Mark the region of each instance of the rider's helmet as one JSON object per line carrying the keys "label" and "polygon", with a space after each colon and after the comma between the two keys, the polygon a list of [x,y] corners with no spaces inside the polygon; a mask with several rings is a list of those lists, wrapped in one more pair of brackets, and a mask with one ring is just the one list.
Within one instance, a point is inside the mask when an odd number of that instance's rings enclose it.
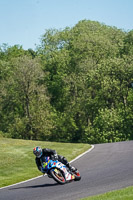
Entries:
{"label": "rider's helmet", "polygon": [[38,158],[40,158],[42,155],[42,149],[41,148],[37,146],[37,148],[36,146],[33,150],[34,155]]}

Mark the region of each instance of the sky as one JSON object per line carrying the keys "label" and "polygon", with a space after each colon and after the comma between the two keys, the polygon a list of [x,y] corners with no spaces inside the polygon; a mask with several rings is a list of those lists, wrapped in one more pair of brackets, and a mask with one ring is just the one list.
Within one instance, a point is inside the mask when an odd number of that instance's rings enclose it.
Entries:
{"label": "sky", "polygon": [[31,48],[34,50],[41,42],[41,37],[47,29],[55,28],[56,29],[63,29],[66,27],[73,27],[80,21],[85,19],[99,22],[110,26],[114,26],[125,31],[129,31],[133,29],[133,0],[0,0],[0,46],[4,44],[8,44],[9,46],[18,45],[22,45],[23,49],[27,50],[27,49]]}

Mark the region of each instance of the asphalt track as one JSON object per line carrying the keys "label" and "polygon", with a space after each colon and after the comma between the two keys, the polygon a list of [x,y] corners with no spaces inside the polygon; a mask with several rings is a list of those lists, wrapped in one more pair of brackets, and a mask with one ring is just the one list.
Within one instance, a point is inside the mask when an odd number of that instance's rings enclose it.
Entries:
{"label": "asphalt track", "polygon": [[73,165],[77,167],[81,173],[82,179],[77,182],[72,182],[64,185],[60,185],[56,183],[53,179],[51,179],[46,176],[24,183],[6,188],[0,189],[0,200],[60,200],[76,200],[85,197],[107,192],[108,191],[119,189],[132,185],[133,185],[133,141],[128,141],[130,142],[125,142],[105,144],[97,144],[94,149],[77,160],[73,162]]}

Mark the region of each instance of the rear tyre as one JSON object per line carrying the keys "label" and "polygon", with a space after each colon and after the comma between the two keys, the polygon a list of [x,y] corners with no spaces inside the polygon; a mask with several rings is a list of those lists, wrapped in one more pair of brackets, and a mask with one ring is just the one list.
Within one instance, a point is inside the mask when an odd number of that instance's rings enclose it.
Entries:
{"label": "rear tyre", "polygon": [[63,171],[62,171],[59,169],[56,168],[53,170],[54,169],[50,170],[50,174],[57,183],[61,184],[65,184],[66,182],[66,181]]}

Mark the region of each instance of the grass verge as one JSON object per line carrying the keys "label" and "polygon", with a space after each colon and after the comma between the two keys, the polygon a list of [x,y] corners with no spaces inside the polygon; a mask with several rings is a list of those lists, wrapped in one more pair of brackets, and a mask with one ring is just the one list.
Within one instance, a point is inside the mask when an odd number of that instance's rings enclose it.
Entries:
{"label": "grass verge", "polygon": [[104,194],[94,196],[90,197],[83,198],[80,200],[133,200],[133,186],[132,186],[130,187],[129,187],[119,190],[108,192]]}
{"label": "grass verge", "polygon": [[35,157],[33,154],[33,148],[36,146],[40,146],[43,148],[49,148],[54,149],[56,150],[58,154],[65,156],[68,160],[69,161],[73,159],[82,153],[90,148],[90,145],[86,144],[78,143],[79,144],[71,143],[60,143],[54,142],[36,141],[22,140],[16,139],[0,138],[0,148],[1,146],[0,155],[0,187],[2,187],[16,183],[22,181],[41,175],[43,174],[38,171],[38,170],[35,163]]}

